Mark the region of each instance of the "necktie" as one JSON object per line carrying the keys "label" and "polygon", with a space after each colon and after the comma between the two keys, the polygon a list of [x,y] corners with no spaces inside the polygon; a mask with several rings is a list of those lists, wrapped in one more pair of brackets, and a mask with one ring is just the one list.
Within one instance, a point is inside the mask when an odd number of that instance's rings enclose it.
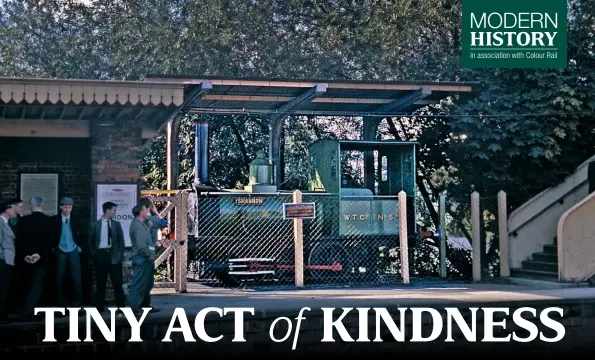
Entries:
{"label": "necktie", "polygon": [[67,217],[65,220],[65,224],[68,224],[69,220]]}
{"label": "necktie", "polygon": [[112,233],[111,232],[111,227],[109,219],[107,222],[108,232],[108,238],[107,242],[108,246],[111,246],[111,237]]}

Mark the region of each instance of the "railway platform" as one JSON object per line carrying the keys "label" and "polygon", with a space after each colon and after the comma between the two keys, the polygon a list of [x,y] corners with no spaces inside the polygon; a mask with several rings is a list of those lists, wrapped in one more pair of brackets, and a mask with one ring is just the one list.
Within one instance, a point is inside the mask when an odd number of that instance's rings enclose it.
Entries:
{"label": "railway platform", "polygon": [[[170,354],[214,354],[250,352],[260,352],[263,356],[276,354],[301,355],[322,351],[332,353],[368,351],[389,353],[395,351],[422,353],[436,353],[447,351],[483,352],[487,351],[506,352],[530,351],[551,354],[570,349],[577,351],[592,351],[592,339],[595,334],[595,288],[573,288],[551,289],[505,284],[477,284],[426,281],[405,286],[346,288],[318,288],[294,290],[245,290],[215,289],[190,285],[187,293],[177,294],[161,289],[154,291],[153,305],[161,311],[147,315],[142,328],[142,343],[129,343],[130,328],[124,319],[116,322],[116,342],[108,343],[93,335],[94,343],[67,343],[68,318],[57,319],[55,325],[56,343],[43,343],[45,325],[41,323],[16,323],[0,325],[1,352],[31,354],[81,353],[102,354],[115,351],[144,356]],[[537,312],[549,307],[560,307],[564,313],[560,321],[567,331],[563,341],[554,344],[541,342],[526,344],[467,342],[447,343],[443,341],[429,343],[398,343],[389,339],[381,343],[358,344],[342,342],[335,333],[337,343],[321,343],[323,329],[321,307],[335,307],[336,320],[344,308],[355,307],[386,308],[394,319],[398,318],[398,307],[430,307],[440,311],[447,307],[459,308],[468,321],[470,307],[497,307],[509,309],[509,322],[514,311],[522,307],[536,308]],[[212,343],[184,341],[181,333],[173,333],[172,342],[162,342],[176,308],[184,308],[191,327],[198,312],[207,307],[255,308],[254,316],[246,315],[244,323],[246,343],[233,343],[234,325],[233,318],[222,318],[215,314],[205,319],[205,331],[212,337],[223,335],[222,341]],[[305,306],[310,308],[300,329],[298,349],[291,351],[291,337],[286,342],[276,344],[270,340],[269,329],[276,318],[284,316],[294,320]],[[346,317],[343,322],[349,333],[356,339],[358,332],[358,316],[356,312]],[[80,336],[84,339],[85,325],[80,323]],[[480,334],[483,328],[481,316],[477,324]],[[384,327],[383,336],[391,333]],[[371,338],[376,332],[370,327]],[[514,331],[509,327],[503,333]],[[460,331],[457,336],[462,339]]]}

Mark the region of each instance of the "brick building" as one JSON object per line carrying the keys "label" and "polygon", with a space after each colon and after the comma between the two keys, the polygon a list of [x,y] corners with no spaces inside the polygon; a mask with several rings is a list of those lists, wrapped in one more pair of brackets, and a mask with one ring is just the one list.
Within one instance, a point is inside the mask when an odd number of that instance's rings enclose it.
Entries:
{"label": "brick building", "polygon": [[[140,166],[143,143],[152,139],[183,102],[184,84],[141,82],[0,78],[0,199],[5,200],[19,196],[26,202],[30,196],[37,195],[44,198],[44,211],[49,214],[58,214],[58,199],[65,195],[75,199],[74,213],[91,226],[92,221],[98,217],[95,196],[95,184],[136,183],[140,192]],[[91,277],[87,271],[87,283]]]}

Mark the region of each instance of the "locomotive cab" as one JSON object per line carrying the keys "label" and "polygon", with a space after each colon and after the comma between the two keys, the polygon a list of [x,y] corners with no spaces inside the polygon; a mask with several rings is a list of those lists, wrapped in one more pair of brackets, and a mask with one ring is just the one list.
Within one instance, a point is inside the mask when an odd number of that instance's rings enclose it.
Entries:
{"label": "locomotive cab", "polygon": [[310,170],[309,175],[309,192],[324,192],[338,195],[339,203],[340,235],[398,235],[398,206],[397,195],[403,190],[407,196],[407,222],[409,239],[415,239],[418,231],[415,221],[416,208],[414,198],[416,190],[415,183],[415,142],[343,140],[330,139],[316,142],[309,149]]}

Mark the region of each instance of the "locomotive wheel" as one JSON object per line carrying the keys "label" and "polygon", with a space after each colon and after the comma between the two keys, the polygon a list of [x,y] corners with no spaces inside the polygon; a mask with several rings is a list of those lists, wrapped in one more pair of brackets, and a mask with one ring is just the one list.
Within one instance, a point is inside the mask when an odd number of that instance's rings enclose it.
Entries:
{"label": "locomotive wheel", "polygon": [[286,250],[280,255],[277,260],[277,265],[291,267],[288,269],[278,269],[277,274],[279,282],[284,284],[293,283],[295,280],[295,268],[293,267],[295,263],[294,256],[294,251],[290,250]]}
{"label": "locomotive wheel", "polygon": [[[313,246],[309,253],[306,265],[314,267],[307,270],[310,276],[312,282],[320,284],[327,284],[339,282],[344,282],[348,279],[352,272],[352,268],[350,259],[350,255],[342,243],[332,242],[327,243],[323,242],[319,242]],[[341,270],[335,267],[340,264]],[[325,270],[319,267],[327,267]]]}

